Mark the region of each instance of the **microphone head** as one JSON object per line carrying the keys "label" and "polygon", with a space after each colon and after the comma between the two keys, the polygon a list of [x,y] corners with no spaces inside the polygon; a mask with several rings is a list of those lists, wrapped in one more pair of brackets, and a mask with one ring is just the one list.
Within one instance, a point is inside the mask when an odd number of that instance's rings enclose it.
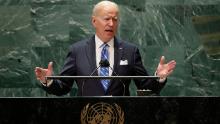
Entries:
{"label": "microphone head", "polygon": [[99,62],[99,64],[102,68],[103,67],[109,67],[110,65],[109,61],[106,59],[102,60]]}

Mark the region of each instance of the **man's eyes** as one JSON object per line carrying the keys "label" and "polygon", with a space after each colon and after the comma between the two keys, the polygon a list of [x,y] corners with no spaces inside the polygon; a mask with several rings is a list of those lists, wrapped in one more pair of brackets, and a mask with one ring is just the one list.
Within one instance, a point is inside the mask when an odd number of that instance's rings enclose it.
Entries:
{"label": "man's eyes", "polygon": [[108,21],[112,19],[113,21],[117,21],[119,19],[116,17],[107,17],[103,19],[106,21]]}

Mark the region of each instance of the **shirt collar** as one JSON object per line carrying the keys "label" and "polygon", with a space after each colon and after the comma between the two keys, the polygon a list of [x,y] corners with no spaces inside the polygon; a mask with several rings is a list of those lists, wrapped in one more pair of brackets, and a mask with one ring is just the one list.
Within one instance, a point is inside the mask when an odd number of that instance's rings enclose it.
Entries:
{"label": "shirt collar", "polygon": [[[102,46],[104,42],[96,35],[95,36],[95,40],[97,47],[98,48],[102,47]],[[109,47],[113,47],[114,43],[114,38],[111,39],[111,40],[106,43],[107,45],[108,43]]]}

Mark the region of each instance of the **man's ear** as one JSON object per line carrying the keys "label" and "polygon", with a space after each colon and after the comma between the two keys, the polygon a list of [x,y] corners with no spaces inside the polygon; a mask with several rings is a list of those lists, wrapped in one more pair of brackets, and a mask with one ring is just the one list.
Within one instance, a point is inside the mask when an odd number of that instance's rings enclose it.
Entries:
{"label": "man's ear", "polygon": [[95,27],[95,24],[96,20],[94,16],[92,16],[91,21],[94,27]]}

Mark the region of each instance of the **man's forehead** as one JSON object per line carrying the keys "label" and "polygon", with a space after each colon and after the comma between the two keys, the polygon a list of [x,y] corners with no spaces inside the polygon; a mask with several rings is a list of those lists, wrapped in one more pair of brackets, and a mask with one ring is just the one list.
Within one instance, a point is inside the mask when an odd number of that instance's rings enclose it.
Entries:
{"label": "man's forehead", "polygon": [[116,10],[112,10],[107,8],[103,8],[99,13],[98,15],[105,16],[118,16],[118,11]]}

